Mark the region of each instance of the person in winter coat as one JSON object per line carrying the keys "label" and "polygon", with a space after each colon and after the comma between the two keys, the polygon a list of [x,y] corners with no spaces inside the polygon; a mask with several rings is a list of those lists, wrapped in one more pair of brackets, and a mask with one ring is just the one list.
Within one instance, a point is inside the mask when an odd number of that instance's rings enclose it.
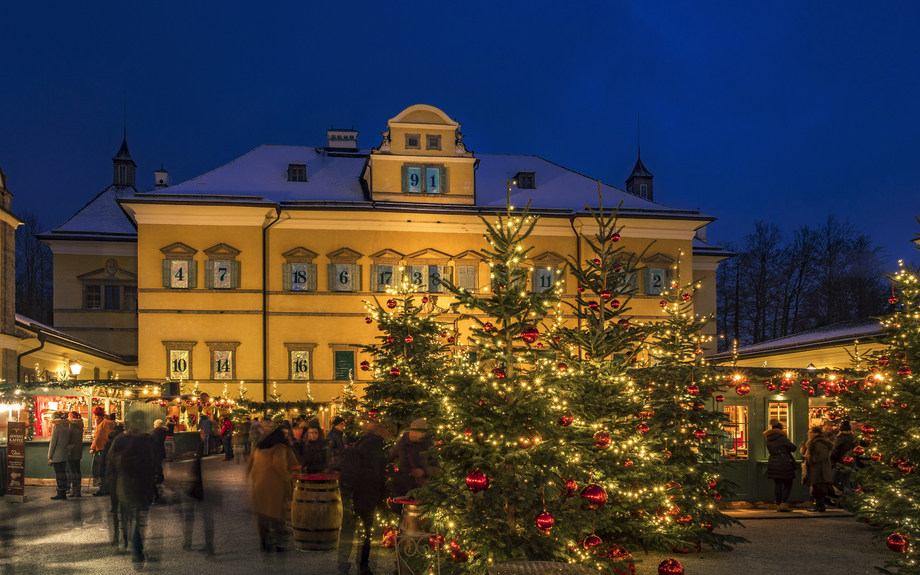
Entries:
{"label": "person in winter coat", "polygon": [[[118,437],[124,434],[125,431],[123,423],[115,423],[113,430],[107,436],[108,441],[105,447],[104,454],[106,463],[105,470],[106,474],[103,479],[102,488],[93,496],[102,495],[108,495],[110,498],[110,511],[113,517],[113,533],[112,544],[117,546],[119,542],[119,509],[117,493],[114,487],[117,476],[117,472],[112,457],[111,450],[113,441]],[[115,413],[110,414],[114,424]],[[128,543],[125,535],[124,544],[126,548]]]}
{"label": "person in winter coat", "polygon": [[90,453],[93,461],[92,464],[93,486],[101,486],[105,474],[104,469],[104,460],[103,458],[105,445],[108,441],[107,436],[114,426],[114,420],[110,420],[103,407],[99,406],[93,409],[94,421],[94,429],[93,438],[90,448]]}
{"label": "person in winter coat", "polygon": [[291,460],[291,452],[283,430],[279,427],[267,435],[256,447],[254,452],[247,462],[249,474],[247,485],[247,494],[251,503],[251,509],[256,519],[262,551],[286,551],[280,545],[284,530],[285,502],[294,498],[289,468],[297,462]]}
{"label": "person in winter coat", "polygon": [[126,538],[131,543],[132,559],[135,563],[143,562],[145,558],[143,551],[143,527],[146,513],[153,499],[155,491],[155,475],[159,460],[159,450],[156,438],[135,428],[114,438],[110,451],[112,472],[109,478],[113,480],[112,487],[117,496],[120,519]]}
{"label": "person in winter coat", "polygon": [[70,429],[68,445],[68,460],[67,464],[68,482],[70,489],[69,495],[72,497],[81,497],[82,485],[82,479],[81,462],[84,448],[83,443],[84,423],[80,413],[76,411],[72,411],[69,415],[69,425]]}
{"label": "person in winter coat", "polygon": [[803,481],[812,487],[812,492],[815,502],[815,507],[807,510],[811,512],[826,512],[825,498],[831,488],[832,474],[830,459],[834,444],[824,435],[820,426],[815,426],[809,430],[804,455],[806,463],[806,473]]}
{"label": "person in winter coat", "polygon": [[66,500],[68,485],[67,463],[69,458],[69,449],[70,427],[62,412],[56,411],[51,414],[52,433],[48,453],[49,466],[53,466],[55,473],[57,494],[50,499],[57,500]]}
{"label": "person in winter coat", "polygon": [[232,441],[234,426],[230,416],[225,416],[222,423],[220,433],[224,449],[224,455],[225,453],[224,461],[229,461],[234,459],[233,447],[232,446]]}
{"label": "person in winter coat", "polygon": [[[162,461],[166,459],[166,455],[165,444],[168,430],[162,419],[158,419],[154,421],[153,430],[149,433],[156,441],[158,463],[155,475],[155,485],[162,484],[165,479],[162,465]],[[158,489],[154,495],[155,500],[159,499]]]}
{"label": "person in winter coat", "polygon": [[212,423],[206,414],[201,414],[198,425],[199,432],[202,443],[202,456],[208,456],[210,453],[210,444],[212,428],[213,424]]}
{"label": "person in winter coat", "polygon": [[324,436],[318,420],[312,420],[304,433],[304,441],[298,442],[301,458],[303,462],[302,471],[307,474],[322,473],[328,472],[330,463],[332,459],[331,451],[326,444]]}
{"label": "person in winter coat", "polygon": [[774,481],[774,493],[778,512],[790,512],[788,501],[798,465],[792,454],[797,450],[796,446],[790,441],[780,420],[770,419],[771,428],[763,433],[769,454],[767,465],[767,477]]}
{"label": "person in winter coat", "polygon": [[237,434],[237,444],[243,448],[243,457],[246,458],[250,455],[251,450],[250,439],[250,430],[252,425],[252,421],[250,417],[246,415],[238,427]]}
{"label": "person in winter coat", "polygon": [[831,456],[831,465],[833,466],[834,482],[834,487],[842,492],[840,494],[845,494],[853,489],[850,477],[855,463],[844,464],[843,460],[851,450],[855,448],[857,443],[852,431],[851,425],[849,421],[845,421],[840,424],[838,433]]}
{"label": "person in winter coat", "polygon": [[345,456],[348,461],[343,464],[342,483],[346,491],[351,493],[354,513],[347,513],[344,518],[342,530],[342,540],[339,547],[339,572],[349,572],[348,559],[356,525],[356,517],[360,517],[364,527],[364,540],[361,555],[357,560],[361,575],[372,575],[369,566],[371,543],[371,530],[375,515],[374,510],[386,498],[386,467],[390,458],[385,449],[385,441],[393,435],[388,428],[377,422],[368,422],[364,428],[364,433],[355,444],[349,447]]}
{"label": "person in winter coat", "polygon": [[400,497],[405,495],[411,490],[424,485],[440,470],[437,463],[429,459],[429,455],[423,454],[432,448],[432,441],[426,438],[427,428],[427,421],[421,418],[412,422],[410,427],[391,450],[391,458],[398,458],[398,470],[395,475],[393,488],[395,496]]}
{"label": "person in winter coat", "polygon": [[[110,490],[108,486],[106,467],[106,459],[109,449],[109,444],[114,435],[116,427],[116,414],[112,413],[105,416],[105,421],[97,425],[94,432],[94,439],[90,450],[97,449],[96,453],[99,454],[100,466],[99,465],[100,477],[100,483],[99,490],[92,495],[95,496],[102,496],[109,495]],[[94,457],[94,475],[96,461]],[[124,431],[122,427],[119,433]],[[101,435],[105,432],[104,436]]]}
{"label": "person in winter coat", "polygon": [[330,467],[330,471],[340,471],[342,458],[346,447],[345,442],[344,431],[346,424],[345,420],[341,416],[336,416],[332,422],[332,427],[326,437],[326,441],[332,455],[332,460]]}

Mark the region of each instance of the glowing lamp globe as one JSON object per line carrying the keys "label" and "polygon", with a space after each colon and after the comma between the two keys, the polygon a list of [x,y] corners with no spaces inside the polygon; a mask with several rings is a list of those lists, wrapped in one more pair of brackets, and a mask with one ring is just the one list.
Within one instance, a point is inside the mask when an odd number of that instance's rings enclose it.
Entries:
{"label": "glowing lamp globe", "polygon": [[596,447],[600,449],[604,449],[608,448],[611,442],[611,437],[609,433],[604,431],[599,431],[594,434],[593,438],[593,442]]}
{"label": "glowing lamp globe", "polygon": [[483,491],[489,487],[489,478],[484,474],[477,470],[474,470],[467,475],[466,480],[469,489],[473,492],[478,492]]}
{"label": "glowing lamp globe", "polygon": [[386,302],[386,306],[391,309],[395,308],[397,305],[397,301],[394,299],[390,299]]}
{"label": "glowing lamp globe", "polygon": [[886,542],[889,549],[896,553],[902,553],[906,552],[909,546],[909,542],[906,537],[897,533],[889,535]]}
{"label": "glowing lamp globe", "polygon": [[599,509],[605,506],[607,501],[607,492],[600,486],[595,484],[591,484],[583,488],[580,495],[584,499],[588,501],[588,509],[593,510]]}
{"label": "glowing lamp globe", "polygon": [[544,533],[549,534],[551,529],[554,525],[555,521],[552,515],[545,511],[538,515],[535,519],[535,523],[536,527]]}
{"label": "glowing lamp globe", "polygon": [[539,337],[539,331],[535,328],[526,328],[521,334],[521,338],[527,343],[532,343],[536,342]]}
{"label": "glowing lamp globe", "polygon": [[684,569],[682,565],[677,559],[670,558],[661,562],[658,567],[658,575],[684,575]]}

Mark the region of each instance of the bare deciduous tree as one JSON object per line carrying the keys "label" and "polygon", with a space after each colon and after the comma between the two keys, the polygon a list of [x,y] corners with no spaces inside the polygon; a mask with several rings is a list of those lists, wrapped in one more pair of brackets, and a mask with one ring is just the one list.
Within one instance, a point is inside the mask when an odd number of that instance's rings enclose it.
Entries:
{"label": "bare deciduous tree", "polygon": [[16,312],[39,322],[51,325],[53,318],[53,257],[50,249],[39,241],[36,237],[42,230],[42,226],[36,214],[26,211],[20,216],[24,223],[16,231]]}

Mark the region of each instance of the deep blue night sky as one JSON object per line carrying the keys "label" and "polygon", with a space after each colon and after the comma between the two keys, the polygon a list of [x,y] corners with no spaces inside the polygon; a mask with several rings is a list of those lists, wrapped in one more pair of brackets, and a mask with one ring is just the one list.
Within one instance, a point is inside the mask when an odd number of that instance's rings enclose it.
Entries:
{"label": "deep blue night sky", "polygon": [[466,145],[477,152],[534,154],[621,187],[636,159],[636,118],[641,116],[643,161],[655,175],[655,200],[677,207],[698,208],[720,219],[709,229],[709,241],[742,241],[756,218],[775,222],[786,230],[835,215],[859,226],[887,248],[890,258],[920,259],[910,243],[920,210],[920,3],[912,2],[633,2],[367,2],[199,2],[115,3],[15,2],[4,8],[0,60],[0,164],[8,177],[16,212],[35,211],[47,228],[59,225],[112,181],[111,159],[121,145],[123,97],[127,91],[129,148],[138,166],[138,189],[153,188],[153,170],[165,164],[175,182],[184,181],[232,160],[261,144],[324,145],[328,126],[358,128],[361,147],[378,146],[386,120],[413,103],[437,105],[463,124]]}

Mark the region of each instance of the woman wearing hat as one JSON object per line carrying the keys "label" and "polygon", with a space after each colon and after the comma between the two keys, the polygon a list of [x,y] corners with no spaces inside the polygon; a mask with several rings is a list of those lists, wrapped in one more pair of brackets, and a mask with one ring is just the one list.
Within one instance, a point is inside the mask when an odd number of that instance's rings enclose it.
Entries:
{"label": "woman wearing hat", "polygon": [[789,439],[786,431],[780,421],[776,419],[770,419],[771,428],[763,433],[769,454],[767,466],[767,477],[774,481],[774,493],[778,512],[791,512],[787,502],[790,495],[798,464],[792,454],[798,449]]}
{"label": "woman wearing hat", "polygon": [[52,431],[48,454],[49,466],[53,466],[55,473],[57,493],[51,500],[67,500],[68,479],[67,466],[69,455],[69,446],[70,427],[62,412],[54,411],[51,416]]}

